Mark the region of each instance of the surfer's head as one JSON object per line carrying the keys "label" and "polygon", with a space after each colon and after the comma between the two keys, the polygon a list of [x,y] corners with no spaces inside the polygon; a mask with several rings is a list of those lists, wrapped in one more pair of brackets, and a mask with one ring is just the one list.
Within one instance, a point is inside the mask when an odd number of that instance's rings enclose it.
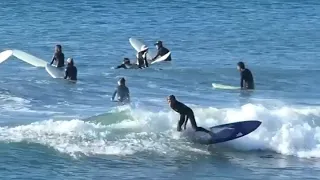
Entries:
{"label": "surfer's head", "polygon": [[158,50],[161,46],[162,48],[162,41],[158,41],[154,44],[157,48]]}
{"label": "surfer's head", "polygon": [[74,63],[73,58],[68,58],[67,61],[68,65],[72,65],[73,67]]}
{"label": "surfer's head", "polygon": [[123,63],[124,64],[130,64],[130,59],[128,58],[124,58]]}
{"label": "surfer's head", "polygon": [[167,98],[168,103],[170,104],[175,102],[176,100],[175,96],[173,95],[169,95]]}
{"label": "surfer's head", "polygon": [[55,46],[55,52],[62,52],[62,46],[58,44],[58,45]]}
{"label": "surfer's head", "polygon": [[241,71],[245,69],[245,64],[244,63],[240,61],[240,62],[237,63],[237,68],[240,72]]}
{"label": "surfer's head", "polygon": [[125,79],[123,78],[121,78],[118,82],[119,87],[121,85],[125,85]]}
{"label": "surfer's head", "polygon": [[144,44],[141,48],[140,52],[144,52],[148,51],[148,47],[145,45]]}

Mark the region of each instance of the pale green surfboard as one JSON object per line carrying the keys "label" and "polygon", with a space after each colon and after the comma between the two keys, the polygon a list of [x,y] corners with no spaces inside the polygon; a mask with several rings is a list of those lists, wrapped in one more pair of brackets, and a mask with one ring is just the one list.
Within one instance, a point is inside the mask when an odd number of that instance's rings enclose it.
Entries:
{"label": "pale green surfboard", "polygon": [[226,85],[214,83],[212,83],[213,88],[218,89],[234,90],[241,89],[239,87]]}

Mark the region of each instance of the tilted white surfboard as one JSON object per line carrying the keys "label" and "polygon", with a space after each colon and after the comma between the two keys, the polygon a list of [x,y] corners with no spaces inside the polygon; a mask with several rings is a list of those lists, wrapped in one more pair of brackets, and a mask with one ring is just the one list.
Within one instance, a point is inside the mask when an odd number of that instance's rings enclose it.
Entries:
{"label": "tilted white surfboard", "polygon": [[10,58],[8,57],[14,56],[19,59],[23,61],[36,67],[41,67],[45,68],[49,75],[54,78],[64,78],[64,68],[56,68],[56,67],[49,64],[45,61],[39,58],[20,50],[15,49],[11,50],[7,50],[0,53],[0,64]]}

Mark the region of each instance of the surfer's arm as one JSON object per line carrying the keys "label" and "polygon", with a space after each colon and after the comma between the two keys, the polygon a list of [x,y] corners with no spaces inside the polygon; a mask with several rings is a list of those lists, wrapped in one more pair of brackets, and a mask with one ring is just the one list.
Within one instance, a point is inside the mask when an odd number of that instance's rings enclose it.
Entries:
{"label": "surfer's arm", "polygon": [[241,90],[243,87],[243,79],[244,81],[243,73],[241,73],[240,84]]}
{"label": "surfer's arm", "polygon": [[52,65],[55,59],[55,55],[53,55],[52,60],[50,64],[51,65]]}
{"label": "surfer's arm", "polygon": [[153,61],[160,56],[160,51],[158,51],[156,55],[152,60]]}
{"label": "surfer's arm", "polygon": [[116,69],[123,68],[125,68],[125,66],[126,65],[122,64],[118,66],[117,65]]}
{"label": "surfer's arm", "polygon": [[111,100],[114,101],[114,99],[117,93],[117,90],[115,90],[112,96]]}
{"label": "surfer's arm", "polygon": [[65,73],[64,79],[68,79],[67,78],[69,74],[69,72],[68,68],[66,68]]}

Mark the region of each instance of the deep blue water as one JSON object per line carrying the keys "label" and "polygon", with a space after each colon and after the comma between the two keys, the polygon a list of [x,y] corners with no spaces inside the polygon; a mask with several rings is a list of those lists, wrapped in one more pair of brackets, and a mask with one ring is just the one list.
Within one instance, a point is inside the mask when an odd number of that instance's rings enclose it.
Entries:
{"label": "deep blue water", "polygon": [[[299,1],[286,0],[250,1],[166,1],[99,1],[95,0],[63,1],[34,1],[0,1],[0,50],[17,49],[27,52],[50,62],[55,44],[61,44],[66,57],[73,57],[79,72],[79,81],[75,84],[50,77],[44,69],[33,67],[13,57],[0,64],[0,173],[1,179],[105,179],[113,177],[119,179],[302,179],[319,179],[320,137],[320,107],[319,103],[320,45],[320,2],[315,0]],[[184,135],[176,132],[176,123],[180,116],[168,108],[165,97],[171,94],[177,95],[177,99],[193,107],[199,125],[209,127],[220,124],[250,119],[262,120],[262,125],[252,134],[234,141],[209,147],[188,142]],[[136,53],[129,43],[130,36],[144,41],[153,50],[155,41],[162,40],[172,53],[173,61],[169,63],[160,63],[143,70],[116,70],[111,67],[119,65],[124,57],[134,59]],[[236,69],[237,61],[243,61],[254,75],[257,90],[248,95],[235,91],[213,89],[211,83],[218,83],[239,86],[239,74]],[[119,106],[109,101],[120,77],[125,77],[132,96],[132,106]]]}

